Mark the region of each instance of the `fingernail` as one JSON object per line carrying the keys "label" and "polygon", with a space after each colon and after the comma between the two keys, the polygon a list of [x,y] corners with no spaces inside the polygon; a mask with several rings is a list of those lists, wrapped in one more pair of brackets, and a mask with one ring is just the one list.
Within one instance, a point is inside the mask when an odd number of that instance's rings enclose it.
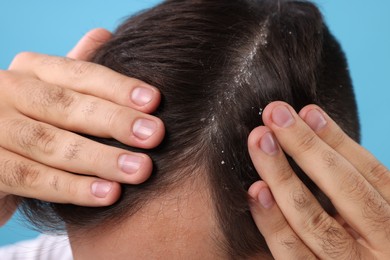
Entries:
{"label": "fingernail", "polygon": [[270,191],[269,188],[264,187],[259,191],[258,198],[259,203],[266,209],[270,209],[274,204],[275,202],[273,196]]}
{"label": "fingernail", "polygon": [[279,149],[276,141],[272,133],[270,132],[266,132],[262,137],[260,141],[260,147],[262,151],[269,155],[275,155],[278,151]]}
{"label": "fingernail", "polygon": [[112,188],[112,184],[111,182],[101,181],[97,181],[93,183],[91,187],[92,193],[93,194],[97,197],[100,198],[105,198],[111,190]]}
{"label": "fingernail", "polygon": [[130,174],[134,173],[138,171],[142,163],[143,159],[142,157],[131,155],[121,155],[118,160],[118,163],[121,170],[126,173]]}
{"label": "fingernail", "polygon": [[327,122],[325,118],[322,113],[318,110],[317,109],[313,109],[308,112],[305,118],[306,123],[315,131],[321,130],[323,128],[327,125]]}
{"label": "fingernail", "polygon": [[153,98],[154,94],[154,93],[151,89],[140,87],[138,87],[133,90],[131,95],[131,99],[135,104],[139,106],[143,106],[151,102]]}
{"label": "fingernail", "polygon": [[146,119],[139,119],[134,122],[133,129],[132,129],[135,136],[143,140],[145,140],[152,136],[156,131],[157,129],[157,125],[154,121]]}
{"label": "fingernail", "polygon": [[272,119],[274,123],[280,127],[284,127],[285,128],[291,126],[295,121],[289,109],[286,107],[282,105],[281,106],[277,106],[277,107],[273,109],[272,114]]}

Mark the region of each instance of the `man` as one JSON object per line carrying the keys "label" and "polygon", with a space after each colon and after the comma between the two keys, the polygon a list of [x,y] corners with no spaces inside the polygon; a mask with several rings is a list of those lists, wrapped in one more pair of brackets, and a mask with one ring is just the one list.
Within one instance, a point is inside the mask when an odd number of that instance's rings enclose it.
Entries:
{"label": "man", "polygon": [[[104,226],[94,226],[97,228],[81,235],[77,227],[77,219],[73,224],[69,224],[69,231],[74,244],[73,249],[76,257],[89,256],[96,254],[101,257],[110,257],[119,258],[128,256],[131,251],[131,256],[135,257],[139,254],[157,254],[162,251],[161,247],[167,243],[171,246],[166,253],[175,253],[181,255],[186,254],[201,257],[191,250],[179,251],[179,252],[174,249],[182,249],[186,242],[184,241],[200,241],[191,249],[205,249],[200,251],[205,254],[204,256],[214,256],[222,254],[217,243],[208,243],[206,239],[216,238],[219,242],[224,241],[223,237],[215,227],[216,223],[214,218],[208,220],[208,217],[213,216],[213,210],[208,203],[210,202],[207,183],[199,181],[195,172],[192,176],[196,179],[188,178],[191,184],[179,183],[183,186],[179,186],[175,189],[165,192],[163,197],[154,197],[130,218],[119,223],[119,227],[126,227],[126,230],[130,231],[134,228],[148,229],[148,233],[132,232],[123,232],[111,226],[106,222]],[[117,244],[120,248],[115,248],[115,244],[110,244],[110,250],[100,246],[98,248],[104,251],[91,250],[101,243],[106,245],[105,240],[111,241],[113,237],[125,241],[129,241],[128,248],[120,247],[121,243]],[[220,157],[227,159],[218,161],[222,167],[228,166],[234,169],[234,165],[228,155]],[[214,125],[214,121],[221,123],[219,116],[221,111],[217,111],[216,118],[210,117],[209,124]],[[176,232],[172,234],[172,229],[176,226],[167,225],[177,218]],[[140,234],[143,236],[135,241],[127,239],[129,235],[133,239],[135,234]],[[284,111],[281,118],[275,115],[276,122],[286,118],[286,112]],[[241,74],[237,84],[244,83],[250,78],[241,78]],[[267,46],[267,39],[260,35],[260,42]],[[183,205],[192,205],[195,211],[191,212],[191,207],[187,207],[185,211],[182,211]],[[222,187],[228,195],[232,186],[224,186]],[[287,127],[291,125],[291,121],[288,117],[287,124],[283,123],[282,126]],[[99,236],[101,230],[107,231],[104,237]],[[193,221],[199,226],[189,225],[188,220]],[[202,208],[205,214],[196,215],[195,213],[201,212]],[[195,202],[199,201],[205,203],[205,205],[200,205]],[[265,34],[268,29],[267,25],[262,32]],[[154,216],[149,222],[147,217]],[[172,247],[172,243],[178,245],[178,247]],[[225,150],[221,150],[220,153],[224,154]],[[161,230],[161,226],[168,228]],[[85,241],[89,241],[88,243],[80,244]],[[285,111],[287,106],[282,106]],[[226,150],[229,154],[232,150]],[[252,245],[256,248],[259,245]],[[221,102],[226,102],[226,100],[221,100]],[[277,110],[282,111],[282,107]],[[189,212],[189,216],[184,214]],[[182,232],[184,227],[186,232]],[[87,239],[82,239],[84,235]],[[186,234],[181,237],[180,234]],[[242,168],[238,166],[238,170]],[[189,196],[193,194],[197,196]],[[218,106],[219,103],[214,103]],[[152,233],[155,231],[159,233]],[[163,239],[156,239],[159,237]]]}

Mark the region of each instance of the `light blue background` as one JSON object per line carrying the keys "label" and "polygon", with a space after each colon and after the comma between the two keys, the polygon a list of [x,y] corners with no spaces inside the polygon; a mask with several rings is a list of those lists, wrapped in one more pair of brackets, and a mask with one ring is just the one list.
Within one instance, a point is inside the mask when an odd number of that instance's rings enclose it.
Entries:
{"label": "light blue background", "polygon": [[[390,158],[387,151],[390,144],[389,136],[390,130],[389,104],[390,92],[390,32],[390,0],[345,0],[341,1],[325,0],[317,0],[331,29],[340,41],[344,48],[348,58],[356,92],[362,125],[363,145],[376,155],[385,165],[390,166]],[[0,1],[0,69],[6,69],[14,56],[21,51],[31,51],[59,55],[65,55],[85,32],[96,27],[102,27],[112,30],[128,15],[158,3],[158,0],[120,0],[108,1],[104,0],[60,1],[42,0],[38,1],[18,0],[11,1]],[[0,246],[36,236],[35,232],[28,230],[17,215],[4,227],[0,229]]]}

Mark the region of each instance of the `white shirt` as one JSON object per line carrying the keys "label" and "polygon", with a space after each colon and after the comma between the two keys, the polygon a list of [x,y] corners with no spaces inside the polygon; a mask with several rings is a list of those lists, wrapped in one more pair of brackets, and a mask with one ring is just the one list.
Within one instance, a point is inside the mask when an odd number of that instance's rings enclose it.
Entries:
{"label": "white shirt", "polygon": [[58,236],[40,235],[38,238],[31,240],[21,242],[11,245],[3,247],[0,247],[0,259],[3,260],[71,260],[73,259],[68,237],[66,236]]}

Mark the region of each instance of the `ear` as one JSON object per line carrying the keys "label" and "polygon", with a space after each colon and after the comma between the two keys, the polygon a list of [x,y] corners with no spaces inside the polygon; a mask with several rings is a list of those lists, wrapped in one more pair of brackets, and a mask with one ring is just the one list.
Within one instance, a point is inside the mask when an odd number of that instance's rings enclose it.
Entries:
{"label": "ear", "polygon": [[[0,227],[2,227],[12,216],[16,210],[18,206],[18,199],[14,196],[10,195],[0,199],[0,208],[2,209],[0,213]],[[1,193],[0,195],[1,197]]]}
{"label": "ear", "polygon": [[68,59],[69,58],[88,61],[97,49],[111,38],[112,36],[111,32],[105,29],[101,28],[97,28],[92,30],[85,34],[72,50],[67,54]]}

